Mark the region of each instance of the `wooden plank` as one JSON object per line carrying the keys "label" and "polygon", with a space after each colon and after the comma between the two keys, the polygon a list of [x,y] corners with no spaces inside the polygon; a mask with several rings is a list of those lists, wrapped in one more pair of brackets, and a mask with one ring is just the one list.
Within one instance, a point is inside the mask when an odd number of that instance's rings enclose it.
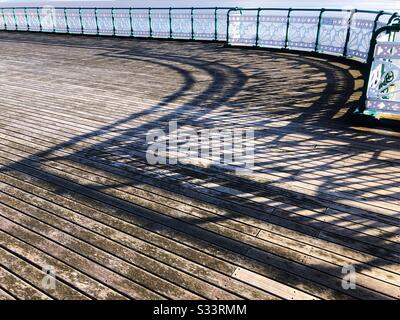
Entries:
{"label": "wooden plank", "polygon": [[32,300],[51,300],[51,298],[36,288],[32,286],[25,281],[18,277],[14,274],[4,268],[0,267],[0,281],[1,287],[6,288],[9,294],[19,299]]}
{"label": "wooden plank", "polygon": [[[131,264],[133,260],[130,256],[128,250],[124,250],[117,246],[110,247],[114,250],[114,255],[108,252],[97,248],[96,243],[88,243],[81,240],[82,235],[75,233],[71,233],[74,227],[72,224],[63,223],[57,224],[51,220],[53,218],[49,215],[45,215],[46,218],[38,219],[43,211],[27,205],[25,206],[19,201],[6,196],[3,193],[0,195],[2,204],[0,204],[1,212],[2,216],[20,224],[32,231],[46,237],[50,235],[53,240],[59,244],[64,246],[73,251],[92,259],[96,263],[105,267],[126,278],[126,283],[132,283],[134,280],[138,285],[135,287],[143,286],[142,291],[151,290],[161,295],[175,297],[173,298],[186,297],[189,299],[195,299],[199,297],[191,293],[159,278]],[[20,212],[12,209],[4,205],[8,205],[25,210],[30,210],[28,215]],[[93,232],[91,235],[87,235],[85,239],[94,241],[99,240]],[[125,260],[115,255],[116,251],[123,253],[129,258]],[[55,228],[66,230],[63,233]],[[111,245],[109,240],[105,245]],[[186,280],[182,276],[182,281]],[[46,226],[44,220],[48,223]]]}
{"label": "wooden plank", "polygon": [[[92,298],[174,298],[187,297],[271,299],[276,298],[399,298],[400,220],[399,171],[400,139],[394,130],[370,131],[366,128],[352,129],[337,115],[360,97],[352,87],[359,71],[355,65],[339,64],[324,59],[299,57],[295,54],[274,53],[223,49],[217,44],[183,44],[136,41],[136,51],[129,51],[132,41],[108,39],[100,42],[93,38],[0,33],[4,49],[0,54],[0,82],[2,89],[0,127],[0,207],[0,263],[4,268],[21,267],[20,281],[26,286],[36,287],[41,267],[50,261],[60,267],[60,280],[68,292]],[[222,128],[255,127],[258,155],[254,175],[236,175],[224,168],[207,168],[180,164],[176,166],[149,166],[145,160],[144,134],[151,128],[164,127],[170,119],[179,119],[180,124],[200,128],[216,126]],[[358,290],[351,292],[342,289],[340,268],[344,264],[355,264],[358,272]],[[4,296],[22,297],[3,286]],[[277,74],[274,83],[265,81],[268,74]],[[68,297],[67,292],[54,298]]]}
{"label": "wooden plank", "polygon": [[[279,256],[282,256],[293,261],[302,261],[303,263],[307,261],[307,256],[294,251],[288,251],[285,247],[278,244],[273,243],[269,242],[260,242],[247,236],[239,234],[235,234],[234,239],[240,239],[245,240],[246,243],[251,243],[256,246],[258,246],[263,250],[270,251]],[[371,293],[367,290],[365,291],[360,289],[360,291],[354,292],[351,293],[363,296],[367,297],[371,295],[376,298],[376,293]],[[164,214],[171,215],[172,212],[165,212],[164,210]],[[113,200],[114,205],[117,203]],[[202,223],[202,227],[206,226]],[[340,289],[340,287],[334,287]],[[205,228],[206,230],[209,228]],[[318,262],[321,263],[322,261]],[[179,219],[179,214],[178,217]]]}
{"label": "wooden plank", "polygon": [[57,279],[57,275],[55,275],[54,282],[54,288],[45,286],[43,286],[43,282],[46,275],[43,271],[36,268],[31,265],[25,261],[15,256],[9,252],[1,248],[0,249],[0,265],[9,270],[11,270],[26,281],[30,283],[33,287],[39,288],[49,296],[56,299],[71,300],[85,300],[88,298],[86,296],[73,289]]}
{"label": "wooden plank", "polygon": [[162,297],[151,292],[123,278],[100,266],[95,264],[88,260],[75,254],[75,253],[56,244],[47,239],[42,237],[11,221],[6,219],[2,216],[0,219],[0,229],[23,241],[27,241],[35,247],[50,253],[62,261],[74,266],[85,273],[90,275],[102,283],[112,286],[120,292],[124,292],[126,296],[139,299],[161,299]]}
{"label": "wooden plank", "polygon": [[5,301],[15,300],[15,297],[14,297],[2,289],[0,287],[0,300]]}
{"label": "wooden plank", "polygon": [[241,280],[245,282],[266,290],[274,292],[284,299],[291,300],[316,300],[316,298],[311,295],[305,293],[295,289],[289,287],[280,283],[269,279],[265,277],[245,269],[239,268],[234,272],[233,277]]}
{"label": "wooden plank", "polygon": [[[387,206],[385,207],[389,206],[389,208],[392,207],[391,208],[395,209],[397,205],[397,202],[396,202],[392,205],[390,206],[390,199],[385,202],[389,202],[386,204],[384,202],[380,202],[376,204],[383,206],[383,207]],[[368,195],[368,193],[363,193],[363,196],[367,197]],[[310,179],[309,182],[312,182]]]}
{"label": "wooden plank", "polygon": [[57,277],[66,283],[76,288],[80,291],[95,299],[104,300],[106,299],[111,300],[117,300],[126,299],[123,295],[119,294],[108,287],[104,285],[85,274],[56,259],[47,253],[39,250],[29,244],[22,241],[0,230],[0,242],[1,246],[14,254],[23,258],[38,266],[42,269],[51,266],[57,270]]}
{"label": "wooden plank", "polygon": [[[81,225],[87,228],[92,229],[98,232],[102,229],[105,229],[102,233],[109,238],[133,249],[140,248],[140,252],[156,259],[176,268],[200,278],[206,280],[214,285],[218,284],[220,287],[225,288],[228,281],[230,284],[229,290],[237,291],[246,298],[274,298],[260,291],[231,280],[227,277],[222,275],[207,268],[203,268],[177,255],[157,247],[133,237],[129,237],[125,234],[116,234],[114,227],[109,230],[104,226],[96,224],[88,219],[84,220],[72,212],[64,210],[62,211],[50,208],[55,205],[46,204],[42,207],[55,213],[62,212],[60,216],[64,218],[71,216],[71,221],[77,223],[82,220]],[[65,199],[59,199],[62,197],[53,198],[51,193],[46,190],[39,190],[30,186],[29,193],[18,196],[15,191],[12,195],[38,206],[39,200],[30,193],[34,191],[34,193],[45,197],[49,200],[53,200],[58,199],[57,204],[64,204]],[[180,280],[179,285],[184,286],[184,280],[193,282],[189,287],[194,283],[198,283],[196,292],[202,292],[207,295],[204,291],[207,289],[211,292],[217,293],[217,291],[194,278],[190,279],[184,274],[177,272],[175,274],[170,274],[168,278],[171,282],[173,278],[178,277]],[[200,256],[203,262],[210,262],[211,257],[204,255],[197,251],[192,251],[186,250],[185,255],[190,257],[195,256]],[[107,219],[106,215],[97,213],[98,218],[95,221],[103,223]],[[224,263],[222,260],[212,262],[217,264],[214,269],[220,271]],[[24,183],[18,180],[16,184],[20,188],[24,188]],[[167,239],[164,239],[157,245],[166,246]],[[89,208],[81,206],[81,212],[91,211]],[[226,273],[231,275],[233,266]],[[158,270],[158,275],[161,275],[160,268],[152,268]],[[176,244],[172,243],[168,243],[168,248]],[[11,182],[6,177],[3,182]],[[136,260],[139,264],[141,260],[139,256]],[[89,214],[84,216],[92,217]],[[135,235],[139,232],[135,230]],[[75,204],[74,207],[80,207]],[[131,227],[130,224],[125,227]],[[4,187],[1,191],[5,191]],[[56,206],[61,208],[61,205]]]}
{"label": "wooden plank", "polygon": [[[199,251],[192,253],[180,253],[180,254],[193,259],[198,257],[200,259],[194,259],[198,262],[204,263],[209,260],[213,258],[212,255],[219,255],[225,259],[230,259],[234,258],[235,263],[243,263],[243,259],[240,259],[240,256],[236,254],[231,257],[232,258],[227,257],[227,253],[223,253],[222,256],[217,252],[222,250],[220,249],[216,250],[214,249],[210,250],[213,246],[210,244],[202,244],[196,245],[196,242],[193,243],[193,239],[191,239],[189,244],[200,250],[204,250],[210,254],[212,254],[211,256],[201,255]],[[140,223],[140,221],[138,225],[148,228],[151,226],[150,231],[157,232],[161,232],[161,233],[169,236],[173,236],[174,240],[177,236],[177,231],[172,231],[174,233],[166,232],[166,226],[164,225],[159,227],[153,223],[150,224],[147,222]],[[86,213],[93,211],[89,206],[82,207],[77,203],[75,201],[73,208],[76,208],[78,211]],[[132,222],[133,215],[129,214],[127,215],[122,212],[116,212],[119,220],[121,217],[125,217],[129,222]],[[213,268],[219,271],[223,271],[224,262],[220,260],[215,262],[215,266]],[[144,233],[141,232],[142,237],[144,237],[148,242],[150,234],[151,238],[155,237],[144,230]],[[111,219],[105,215],[101,215],[98,220],[103,222]],[[181,236],[176,240],[180,243],[186,243],[187,239]],[[31,183],[38,179],[32,177],[26,176],[24,180],[29,180]],[[232,266],[232,267],[226,270],[226,274],[231,274],[236,267]],[[165,246],[167,239],[164,237],[158,245]],[[254,261],[250,264],[247,263],[243,264],[249,268],[255,267]],[[74,196],[70,191],[67,195],[71,195],[74,200],[78,199],[82,199],[82,196],[78,197]],[[52,199],[48,190],[45,190],[44,193],[47,198]],[[257,269],[265,273],[268,268],[264,265],[261,269]],[[291,275],[287,274],[284,278],[285,280],[290,282]],[[107,206],[102,203],[98,209],[104,210]],[[138,237],[138,229],[135,228],[134,235]],[[168,240],[168,248],[170,249],[173,244]],[[295,286],[303,282],[295,281],[294,284]],[[65,199],[57,202],[65,204]],[[235,283],[230,283],[229,287],[234,287]],[[214,274],[213,281],[218,281]],[[240,293],[243,294],[246,292],[241,289]],[[111,225],[115,226],[115,221],[116,220],[112,220],[114,223]],[[134,226],[130,223],[129,226],[131,228]],[[126,232],[126,226],[122,229]],[[137,217],[134,221],[138,223]],[[55,191],[58,189],[57,187],[53,190]],[[93,204],[93,200],[89,202]],[[270,273],[273,270],[269,269]],[[47,187],[52,186],[48,184]],[[50,190],[53,188],[55,187],[51,187]],[[208,268],[210,266],[207,264]],[[66,195],[64,192],[64,196]]]}

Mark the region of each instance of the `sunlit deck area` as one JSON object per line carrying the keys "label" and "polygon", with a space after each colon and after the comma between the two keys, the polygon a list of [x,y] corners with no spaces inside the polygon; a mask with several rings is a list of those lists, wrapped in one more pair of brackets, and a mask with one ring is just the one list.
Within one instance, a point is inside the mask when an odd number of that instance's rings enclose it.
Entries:
{"label": "sunlit deck area", "polygon": [[[220,43],[204,43],[3,32],[0,36],[0,299],[7,299],[387,299],[400,298],[400,129],[371,127],[357,123],[349,117],[360,98],[363,80],[359,65],[349,61],[301,54],[226,47]],[[151,165],[146,161],[146,133],[153,128],[165,129],[171,119],[191,128],[255,128],[255,167],[253,173],[241,174],[218,167],[189,164]],[[354,266],[358,287],[347,290],[343,284],[346,266]],[[43,286],[43,273],[50,269],[56,275],[56,288]]]}

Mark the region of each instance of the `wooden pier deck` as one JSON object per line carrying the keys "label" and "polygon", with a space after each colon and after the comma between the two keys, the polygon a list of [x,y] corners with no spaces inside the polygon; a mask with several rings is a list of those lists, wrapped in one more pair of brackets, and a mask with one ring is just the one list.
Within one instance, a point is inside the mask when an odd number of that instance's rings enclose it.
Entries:
{"label": "wooden pier deck", "polygon": [[[360,97],[362,77],[356,64],[294,54],[225,47],[221,44],[124,39],[2,32],[0,38],[0,299],[361,299],[399,299],[400,292],[400,130],[362,127],[348,120],[347,115]],[[256,131],[255,174],[240,175],[217,168],[188,165],[150,165],[146,162],[144,137],[150,128],[165,128],[170,119],[195,128],[216,127],[254,127]],[[343,266],[351,265],[356,269],[356,290],[343,289]],[[43,285],[44,270],[53,270],[56,276],[56,288]]]}

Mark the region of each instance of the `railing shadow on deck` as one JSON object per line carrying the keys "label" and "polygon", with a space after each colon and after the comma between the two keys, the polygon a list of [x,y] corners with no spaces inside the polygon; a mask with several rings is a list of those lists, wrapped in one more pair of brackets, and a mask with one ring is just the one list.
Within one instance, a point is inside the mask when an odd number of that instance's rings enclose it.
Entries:
{"label": "railing shadow on deck", "polygon": [[[250,217],[317,238],[321,230],[327,230],[327,224],[315,218],[325,215],[327,207],[335,201],[317,201],[319,190],[331,190],[343,177],[339,174],[321,179],[313,197],[294,191],[288,191],[278,185],[295,180],[306,183],[309,178],[300,173],[313,170],[308,167],[292,169],[279,159],[267,158],[271,146],[280,148],[294,145],[285,138],[293,133],[292,129],[304,123],[308,126],[307,137],[299,138],[298,142],[304,143],[333,138],[335,134],[317,127],[319,120],[324,123],[336,113],[338,108],[345,106],[353,92],[347,89],[353,87],[353,78],[346,73],[338,78],[339,68],[325,62],[297,56],[256,51],[247,54],[242,65],[231,67],[219,45],[201,49],[202,53],[197,55],[166,52],[147,42],[134,42],[139,47],[133,47],[131,42],[121,41],[120,47],[114,39],[109,44],[107,39],[100,44],[104,57],[139,61],[168,68],[182,77],[179,88],[149,109],[132,113],[89,133],[78,135],[69,140],[0,169],[2,173],[24,170],[28,175],[40,174],[52,181],[59,196],[77,189],[74,183],[45,170],[43,166],[52,161],[74,162],[78,161],[99,162],[113,170],[127,173],[121,176],[125,182],[111,181],[105,185],[89,182],[79,186],[89,197],[104,203],[106,209],[111,204],[106,191],[119,188],[123,190],[132,187],[141,188],[142,183],[137,174],[136,163],[145,163],[145,157],[138,154],[145,151],[143,142],[130,140],[154,128],[166,126],[168,121],[179,118],[183,125],[198,127],[212,127],[220,124],[220,119],[208,120],[206,124],[198,119],[217,110],[222,105],[242,105],[251,99],[256,99],[251,104],[258,112],[263,105],[265,113],[279,119],[282,115],[293,113],[291,105],[304,99],[304,91],[308,99],[315,99],[306,110],[311,110],[310,114],[296,110],[297,116],[287,121],[288,132],[269,131],[268,126],[256,132],[256,140],[268,139],[268,143],[260,145],[256,152],[266,156],[256,165],[287,173],[286,178],[278,178],[272,182],[257,182],[251,178],[235,176],[218,168],[197,168],[190,165],[160,166],[155,167],[169,172],[202,179],[207,182],[230,187],[239,192],[247,193],[251,190],[252,198],[242,199],[232,195],[223,195],[217,190],[213,205],[221,207],[225,214],[204,219],[194,218],[184,218],[173,227],[159,223],[149,224],[149,231],[157,232],[165,228],[169,230],[176,228],[177,233],[187,233],[188,238],[198,238],[217,247],[222,247],[254,261],[261,266],[265,264],[282,268],[281,258],[246,243],[204,229],[203,224],[233,220],[245,214],[237,211],[239,202]],[[270,74],[266,74],[252,59],[273,56],[313,69],[297,77],[310,79],[317,74],[311,84],[324,84],[328,78],[332,80],[319,96],[303,85],[288,88],[292,98],[295,91],[300,94],[288,101],[287,90],[283,97],[273,95],[277,102],[266,105],[265,100],[271,90],[285,92]],[[360,250],[381,258],[354,267],[359,271],[373,266],[382,268],[398,263],[399,244],[378,241],[400,233],[397,216],[392,225],[397,230],[374,238],[365,233],[374,225],[362,225],[352,237],[338,237],[332,242],[351,247],[356,239],[364,244]],[[312,156],[307,152],[295,154],[296,161],[304,164],[321,159],[327,169],[338,162],[337,145],[318,149],[318,154]],[[252,199],[264,197],[303,208],[305,199],[315,216],[308,218],[285,211],[271,211],[269,206],[260,204]],[[206,72],[212,80],[208,88],[182,104],[179,100],[192,88],[196,81],[188,70],[193,68]],[[188,182],[163,177],[155,178],[150,173],[149,178],[157,188],[157,183],[177,194],[188,195]],[[341,161],[363,152],[357,148],[352,149],[352,141],[368,143],[370,137],[359,137],[357,131],[347,130],[347,125],[332,126],[347,132],[347,144],[343,147],[352,151],[339,155]],[[151,211],[128,201],[115,198],[111,206],[119,207],[121,211],[144,216],[154,222],[160,220],[151,218]],[[322,270],[326,276],[334,276],[337,282],[337,291],[347,294],[340,286],[341,266],[333,268],[309,265],[306,269],[311,273],[318,274],[317,269]],[[233,112],[225,117],[240,118],[239,125],[256,126],[271,123],[270,119],[258,119],[246,120],[246,114]],[[135,123],[136,118],[156,113],[162,106],[175,105],[172,111],[151,121]],[[85,44],[82,37],[79,42],[74,40],[66,41],[65,46],[93,49],[92,43]],[[212,201],[211,197],[193,189],[189,194],[198,201]],[[90,139],[100,137],[109,132],[119,132],[116,137],[93,143]],[[390,179],[385,175],[376,174],[376,178],[388,181],[387,188],[397,186],[396,178]],[[355,295],[359,297],[375,297],[372,292],[359,287]],[[351,172],[345,174],[348,179],[362,177],[362,172],[355,166]],[[367,185],[359,188],[360,198],[377,190]],[[291,271],[289,266],[275,279],[285,283]],[[251,70],[257,79],[256,84],[249,84],[249,79],[242,69]],[[208,54],[214,54],[217,49],[222,54],[216,63],[206,59]],[[371,161],[362,164],[372,170],[386,167]],[[44,37],[27,42],[56,45]],[[383,138],[379,143],[384,144],[386,140],[390,148],[399,143],[394,139]],[[345,204],[337,207],[339,215],[337,221],[342,221],[341,215],[347,210]],[[382,149],[372,150],[371,159],[376,159]],[[186,111],[194,112],[188,119],[181,117]],[[85,148],[78,147],[82,141],[92,145]],[[234,55],[238,49],[223,49]],[[137,125],[123,130],[120,125]],[[291,282],[301,281],[301,277],[293,277]],[[62,155],[64,151],[71,149],[73,153]],[[317,118],[315,111],[324,108]],[[309,279],[306,272],[303,276],[306,283]],[[256,253],[257,258],[252,258],[249,252]],[[100,198],[98,192],[102,192],[104,199]],[[372,140],[380,140],[377,135]],[[370,244],[372,238],[376,243]],[[336,158],[330,160],[335,153]]]}

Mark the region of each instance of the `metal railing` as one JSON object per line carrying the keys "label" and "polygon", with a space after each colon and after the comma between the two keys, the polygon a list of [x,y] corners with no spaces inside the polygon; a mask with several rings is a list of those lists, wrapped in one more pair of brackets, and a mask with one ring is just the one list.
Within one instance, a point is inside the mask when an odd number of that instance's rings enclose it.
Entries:
{"label": "metal railing", "polygon": [[122,36],[178,39],[226,41],[227,12],[230,8],[219,7],[189,8],[76,8],[52,7],[48,6],[42,8],[34,7],[0,8],[0,29],[7,30],[50,32],[73,34]]}
{"label": "metal railing", "polygon": [[400,61],[400,38],[398,28],[400,21],[400,16],[396,13],[380,11],[323,9],[279,8],[231,8],[227,7],[179,8],[71,8],[45,6],[41,8],[35,7],[0,8],[0,30],[8,30],[64,33],[68,34],[99,35],[196,40],[219,41],[232,45],[274,48],[314,52],[340,56],[366,63],[366,80],[359,111],[377,116],[381,113],[400,114]]}
{"label": "metal railing", "polygon": [[352,58],[366,62],[373,33],[379,28],[388,24],[393,14],[388,12],[380,11],[354,10],[318,9],[272,8],[244,9],[235,8],[228,11],[227,43],[233,45],[240,45],[262,47],[271,47],[287,49],[320,52]]}
{"label": "metal railing", "polygon": [[400,116],[400,19],[398,23],[380,28],[374,35],[371,42],[371,48],[368,60],[368,66],[365,85],[361,102],[361,110],[365,113],[376,117],[387,116]]}

